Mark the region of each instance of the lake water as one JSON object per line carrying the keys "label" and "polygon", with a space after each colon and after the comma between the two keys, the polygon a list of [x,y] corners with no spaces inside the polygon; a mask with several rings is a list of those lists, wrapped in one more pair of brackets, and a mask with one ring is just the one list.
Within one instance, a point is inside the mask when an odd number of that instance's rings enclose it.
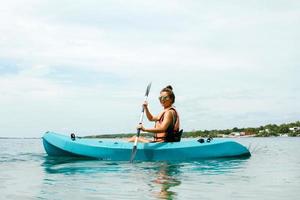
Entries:
{"label": "lake water", "polygon": [[60,159],[48,157],[45,153],[40,139],[0,139],[0,199],[49,199],[53,200],[70,199],[190,199],[247,199],[280,200],[284,199],[295,200],[300,199],[300,138],[289,138],[241,138],[236,140],[250,148],[252,155],[249,159],[220,159],[185,162],[140,162],[132,164],[125,162],[111,162],[92,160],[78,160],[67,158]]}

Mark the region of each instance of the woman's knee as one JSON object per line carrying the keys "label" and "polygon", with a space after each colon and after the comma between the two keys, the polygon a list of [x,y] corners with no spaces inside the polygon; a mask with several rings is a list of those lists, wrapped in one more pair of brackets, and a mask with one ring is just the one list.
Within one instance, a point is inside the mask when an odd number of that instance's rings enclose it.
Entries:
{"label": "woman's knee", "polygon": [[133,142],[135,140],[135,136],[133,136],[127,139],[128,142]]}

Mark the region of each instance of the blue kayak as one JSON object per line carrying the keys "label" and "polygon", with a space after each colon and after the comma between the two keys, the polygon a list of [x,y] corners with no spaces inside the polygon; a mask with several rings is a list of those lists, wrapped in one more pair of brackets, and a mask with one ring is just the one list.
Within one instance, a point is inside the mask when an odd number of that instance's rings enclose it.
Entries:
{"label": "blue kayak", "polygon": [[[244,146],[232,140],[226,139],[214,139],[210,141],[202,139],[201,140],[193,139],[188,140],[183,140],[180,142],[158,143],[138,143],[135,160],[146,161],[181,161],[216,158],[231,157],[248,157],[251,155],[248,149]],[[52,132],[46,132],[43,137],[43,144],[45,149],[49,156],[71,156],[93,158],[101,160],[126,161],[130,160],[133,144],[124,140],[97,139],[79,138],[75,138]]]}

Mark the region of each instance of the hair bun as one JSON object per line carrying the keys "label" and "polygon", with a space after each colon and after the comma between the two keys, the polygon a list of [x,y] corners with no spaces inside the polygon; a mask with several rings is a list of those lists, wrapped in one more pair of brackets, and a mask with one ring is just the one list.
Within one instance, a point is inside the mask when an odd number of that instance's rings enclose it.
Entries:
{"label": "hair bun", "polygon": [[172,90],[173,90],[172,86],[170,85],[166,86],[165,88]]}

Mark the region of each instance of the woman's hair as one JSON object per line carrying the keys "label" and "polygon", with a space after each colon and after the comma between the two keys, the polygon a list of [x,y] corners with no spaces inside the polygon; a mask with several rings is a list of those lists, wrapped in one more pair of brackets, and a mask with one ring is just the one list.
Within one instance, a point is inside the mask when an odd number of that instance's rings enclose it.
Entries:
{"label": "woman's hair", "polygon": [[169,97],[171,98],[173,104],[175,101],[175,96],[173,92],[173,89],[171,85],[169,85],[167,86],[160,91],[163,92],[167,92]]}

